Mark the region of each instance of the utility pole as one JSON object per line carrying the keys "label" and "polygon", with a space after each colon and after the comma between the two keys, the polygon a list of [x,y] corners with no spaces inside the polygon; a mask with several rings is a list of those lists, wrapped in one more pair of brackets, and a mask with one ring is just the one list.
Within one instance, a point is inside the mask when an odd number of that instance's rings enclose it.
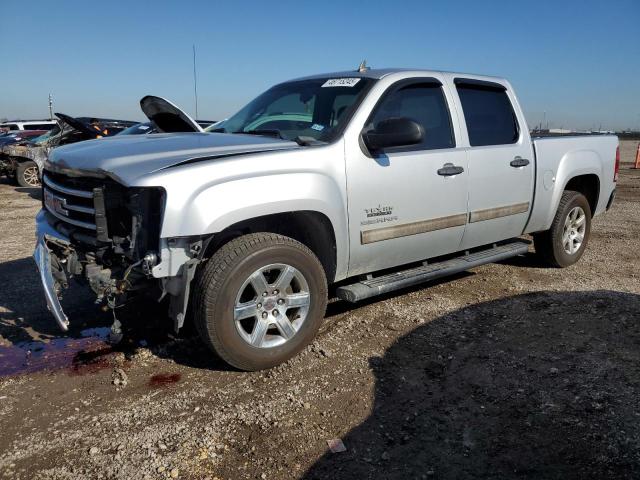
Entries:
{"label": "utility pole", "polygon": [[50,120],[53,120],[53,106],[52,95],[53,94],[49,93],[48,100],[48,104],[49,110]]}
{"label": "utility pole", "polygon": [[198,112],[198,106],[197,85],[196,60],[196,53],[195,44],[192,45],[193,49],[193,68],[194,86],[195,108],[195,117],[196,121],[199,117]]}

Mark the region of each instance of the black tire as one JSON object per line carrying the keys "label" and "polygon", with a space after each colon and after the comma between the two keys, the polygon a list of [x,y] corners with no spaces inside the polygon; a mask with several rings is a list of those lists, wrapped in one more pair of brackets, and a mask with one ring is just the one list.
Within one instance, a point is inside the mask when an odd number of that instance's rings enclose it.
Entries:
{"label": "black tire", "polygon": [[[324,270],[320,262],[310,249],[293,239],[273,233],[256,233],[242,236],[227,243],[200,267],[195,279],[192,301],[194,306],[194,323],[203,341],[222,359],[238,369],[252,371],[271,368],[293,357],[313,340],[323,320],[327,302],[327,282]],[[238,295],[245,283],[254,272],[271,264],[288,264],[303,275],[308,287],[309,301],[306,317],[295,334],[282,344],[265,348],[253,346],[242,336],[234,319],[234,309]],[[259,316],[249,318],[257,327]]]}
{"label": "black tire", "polygon": [[16,170],[16,180],[18,184],[22,187],[31,188],[36,188],[40,186],[39,174],[39,170],[37,164],[32,161],[26,161],[18,163]]}
{"label": "black tire", "polygon": [[[589,203],[584,195],[575,191],[565,191],[562,195],[558,208],[550,229],[546,231],[534,234],[534,244],[536,253],[541,260],[546,264],[553,267],[563,268],[575,264],[582,256],[587,246],[589,240],[591,228],[591,217],[592,215]],[[567,252],[563,243],[563,235],[565,231],[565,222],[568,216],[576,207],[580,207],[585,214],[585,222],[584,237],[578,249],[572,254]]]}

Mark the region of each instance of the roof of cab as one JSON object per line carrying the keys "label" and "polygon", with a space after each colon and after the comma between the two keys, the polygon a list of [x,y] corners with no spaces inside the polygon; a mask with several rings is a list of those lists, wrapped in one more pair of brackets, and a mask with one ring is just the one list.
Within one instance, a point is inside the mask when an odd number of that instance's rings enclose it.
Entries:
{"label": "roof of cab", "polygon": [[56,123],[56,120],[45,119],[41,120],[24,120],[21,119],[17,120],[9,120],[2,122],[0,122],[0,124],[11,123],[45,123],[47,124],[52,123]]}
{"label": "roof of cab", "polygon": [[441,74],[450,74],[458,76],[475,77],[480,78],[493,79],[503,81],[503,78],[489,75],[454,72],[450,72],[439,70],[413,69],[411,68],[382,68],[380,69],[369,69],[362,71],[355,70],[349,71],[343,71],[312,75],[298,78],[290,81],[296,81],[323,78],[340,78],[344,77],[359,78],[370,78],[378,80],[384,77],[392,74],[406,72],[419,73],[426,76],[433,75],[434,73]]}

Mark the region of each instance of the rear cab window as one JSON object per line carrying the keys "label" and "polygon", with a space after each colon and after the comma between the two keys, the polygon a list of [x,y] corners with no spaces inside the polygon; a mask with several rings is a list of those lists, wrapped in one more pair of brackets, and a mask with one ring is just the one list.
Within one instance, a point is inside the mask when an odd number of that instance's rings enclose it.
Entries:
{"label": "rear cab window", "polygon": [[469,79],[456,78],[454,82],[463,110],[466,125],[471,146],[483,146],[513,144],[519,142],[520,130],[514,109],[504,86],[496,83]]}
{"label": "rear cab window", "polygon": [[24,127],[25,130],[51,130],[56,125],[53,123],[43,123],[41,124],[25,124]]}
{"label": "rear cab window", "polygon": [[411,81],[402,81],[390,87],[388,91],[383,95],[366,124],[365,129],[371,129],[381,121],[396,117],[403,117],[411,119],[418,123],[424,128],[425,135],[421,144],[404,147],[397,147],[386,150],[391,151],[428,150],[455,148],[455,139],[448,105],[440,82],[435,79],[411,79]]}

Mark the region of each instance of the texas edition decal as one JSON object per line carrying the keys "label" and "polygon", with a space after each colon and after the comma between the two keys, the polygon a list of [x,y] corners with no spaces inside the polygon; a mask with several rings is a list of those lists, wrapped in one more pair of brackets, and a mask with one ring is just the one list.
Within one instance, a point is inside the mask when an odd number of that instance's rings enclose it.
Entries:
{"label": "texas edition decal", "polygon": [[367,220],[361,221],[361,226],[364,226],[395,221],[399,218],[393,214],[393,206],[386,206],[378,205],[377,207],[369,208],[364,210]]}

